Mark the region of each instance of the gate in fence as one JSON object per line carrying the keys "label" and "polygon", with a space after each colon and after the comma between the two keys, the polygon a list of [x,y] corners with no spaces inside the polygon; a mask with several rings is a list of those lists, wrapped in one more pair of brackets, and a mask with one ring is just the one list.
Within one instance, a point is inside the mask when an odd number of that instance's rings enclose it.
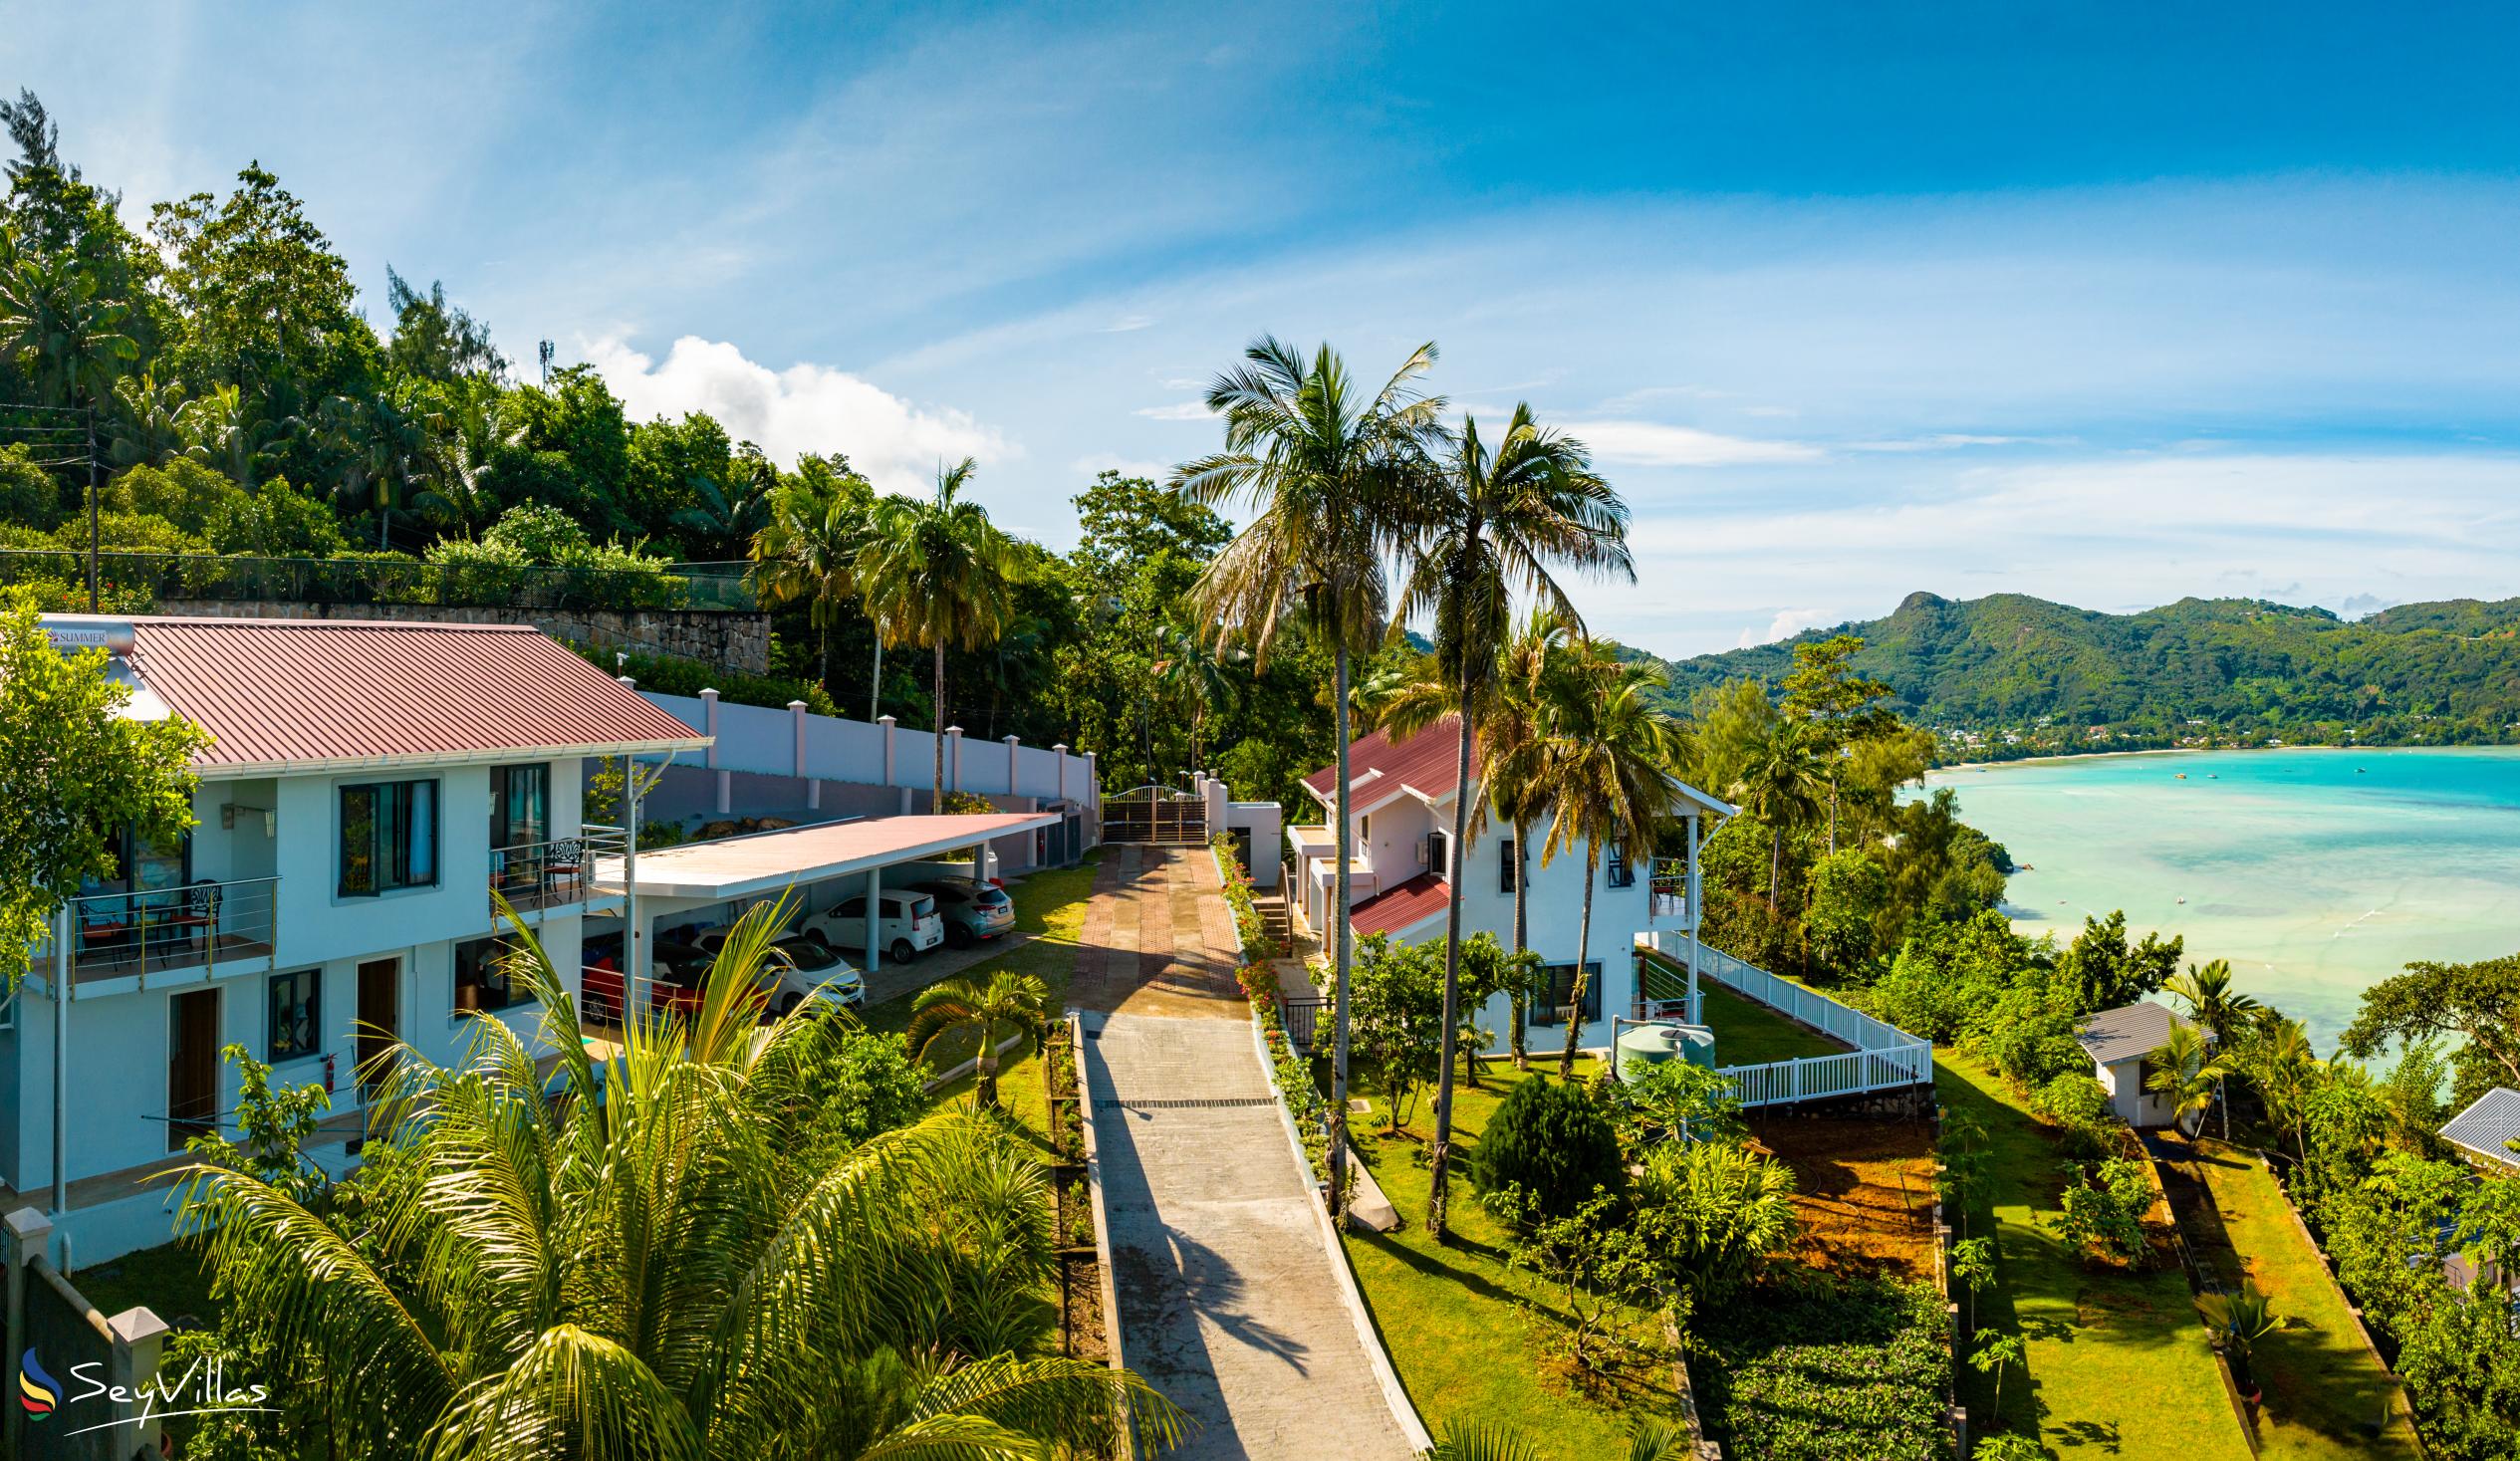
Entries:
{"label": "gate in fence", "polygon": [[1104,798],[1102,805],[1102,838],[1103,842],[1186,846],[1202,844],[1207,838],[1205,801],[1197,794],[1149,784]]}

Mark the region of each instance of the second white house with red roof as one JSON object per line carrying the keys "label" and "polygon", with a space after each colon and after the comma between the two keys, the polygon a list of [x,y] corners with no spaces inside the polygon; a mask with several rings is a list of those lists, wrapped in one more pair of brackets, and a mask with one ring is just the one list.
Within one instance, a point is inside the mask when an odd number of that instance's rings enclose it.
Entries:
{"label": "second white house with red roof", "polygon": [[[1351,744],[1351,926],[1360,937],[1382,932],[1402,945],[1442,938],[1451,899],[1461,898],[1465,934],[1488,931],[1512,946],[1515,880],[1527,877],[1527,941],[1549,966],[1554,994],[1529,1014],[1531,1025],[1559,1030],[1570,1017],[1580,1022],[1579,1044],[1588,1049],[1608,1046],[1613,1018],[1696,1012],[1661,1008],[1658,999],[1684,1000],[1678,990],[1648,992],[1639,981],[1634,945],[1651,939],[1684,945],[1696,937],[1698,910],[1694,852],[1714,822],[1734,814],[1732,806],[1678,783],[1686,854],[1657,869],[1651,851],[1613,844],[1600,850],[1587,961],[1593,970],[1578,1010],[1573,995],[1588,856],[1580,844],[1544,860],[1548,823],[1534,825],[1527,848],[1491,811],[1480,833],[1475,803],[1466,847],[1449,847],[1457,786],[1458,722],[1448,717],[1410,736],[1370,733]],[[1322,813],[1319,823],[1287,829],[1289,892],[1309,928],[1323,929],[1335,898],[1336,766],[1318,770],[1303,781]],[[1501,1043],[1511,1011],[1501,998],[1478,1019]],[[1469,796],[1481,797],[1480,761],[1473,742]]]}

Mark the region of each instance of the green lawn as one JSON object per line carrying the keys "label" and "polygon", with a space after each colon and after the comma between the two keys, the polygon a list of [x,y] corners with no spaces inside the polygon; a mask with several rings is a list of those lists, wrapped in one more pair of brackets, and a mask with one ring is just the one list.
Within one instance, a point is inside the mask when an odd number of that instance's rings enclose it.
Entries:
{"label": "green lawn", "polygon": [[[2187,1284],[2177,1268],[2136,1275],[2088,1268],[2065,1249],[2050,1227],[2060,1193],[2059,1156],[2047,1129],[2028,1112],[2001,1078],[1963,1056],[1944,1051],[1937,1056],[1937,1091],[1947,1109],[1973,1109],[1987,1126],[1992,1146],[1989,1187],[1999,1255],[1998,1285],[1977,1301],[1981,1330],[2019,1333],[2028,1358],[2005,1373],[2000,1416],[2006,1428],[2025,1431],[2035,1424],[2041,1441],[2058,1457],[2173,1457],[2180,1461],[2248,1461],[2247,1444],[2193,1311]],[[1991,1410],[1988,1379],[1962,1364],[1962,1396],[1982,1433]],[[1985,1235],[1989,1214],[1982,1210],[1970,1216],[1971,1234]]]}
{"label": "green lawn", "polygon": [[177,1241],[77,1270],[73,1285],[108,1319],[135,1307],[147,1307],[165,1322],[188,1318],[208,1323],[221,1307],[210,1295],[211,1278],[200,1249]]}
{"label": "green lawn", "polygon": [[1715,1057],[1717,1066],[1742,1066],[1847,1053],[1849,1047],[1713,982],[1700,980],[1700,1010],[1705,1024],[1716,1034]]}
{"label": "green lawn", "polygon": [[[983,981],[1001,970],[1040,977],[1050,992],[1046,1007],[1054,1016],[1064,1009],[1067,988],[1073,975],[1100,850],[1095,851],[1078,866],[1040,871],[1016,882],[1008,889],[1016,908],[1016,931],[1036,935],[1024,943],[968,969],[962,977]],[[868,1008],[862,1016],[869,1029],[896,1034],[906,1029],[911,1019],[915,990]],[[939,1071],[970,1058],[976,1044],[966,1036],[948,1035],[930,1053],[928,1067]]]}
{"label": "green lawn", "polygon": [[[2294,1219],[2272,1175],[2255,1156],[2208,1139],[2199,1143],[2195,1166],[2210,1192],[2215,1210],[2190,1237],[2228,1285],[2250,1277],[2269,1298],[2284,1327],[2257,1343],[2252,1370],[2265,1392],[2259,1426],[2263,1456],[2291,1461],[2327,1461],[2327,1457],[2419,1456],[2398,1396],[2398,1384],[2368,1349],[2330,1273]],[[2390,1427],[2376,1439],[2366,1429],[2387,1412]]]}
{"label": "green lawn", "polygon": [[[1383,1136],[1379,1116],[1357,1118],[1358,1149],[1403,1221],[1391,1234],[1349,1233],[1345,1245],[1360,1286],[1397,1374],[1430,1430],[1440,1435],[1447,1422],[1503,1421],[1520,1430],[1549,1457],[1584,1458],[1626,1453],[1626,1436],[1638,1416],[1675,1411],[1676,1399],[1665,1372],[1639,1377],[1621,1393],[1595,1398],[1573,1393],[1565,1383],[1545,1376],[1534,1326],[1554,1324],[1545,1293],[1525,1275],[1507,1268],[1502,1253],[1503,1230],[1480,1208],[1457,1164],[1451,1207],[1454,1242],[1437,1246],[1422,1228],[1430,1182],[1422,1157],[1421,1134],[1432,1131],[1430,1093],[1418,1101],[1412,1134]],[[1456,1150],[1470,1149],[1516,1073],[1495,1069],[1484,1076],[1484,1088],[1457,1087],[1455,1105]],[[1583,1061],[1578,1076],[1591,1075],[1597,1063]],[[1538,1069],[1518,1079],[1555,1079]],[[1525,1303],[1540,1311],[1527,1319]]]}

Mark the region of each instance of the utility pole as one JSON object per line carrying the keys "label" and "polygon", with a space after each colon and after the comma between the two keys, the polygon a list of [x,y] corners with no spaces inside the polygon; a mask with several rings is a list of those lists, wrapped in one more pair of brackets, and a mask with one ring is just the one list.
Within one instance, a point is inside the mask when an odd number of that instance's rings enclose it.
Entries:
{"label": "utility pole", "polygon": [[87,408],[87,445],[89,472],[88,501],[91,535],[88,569],[88,586],[91,614],[101,612],[99,561],[100,555],[99,501],[101,496],[100,467],[97,446],[96,411],[92,402]]}

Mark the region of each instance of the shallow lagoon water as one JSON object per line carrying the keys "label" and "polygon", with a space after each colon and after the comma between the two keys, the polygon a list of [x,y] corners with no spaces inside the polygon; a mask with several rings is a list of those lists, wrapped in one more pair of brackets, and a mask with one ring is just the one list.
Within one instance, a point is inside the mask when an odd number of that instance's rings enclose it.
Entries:
{"label": "shallow lagoon water", "polygon": [[2005,844],[2015,860],[2033,868],[2010,879],[2007,909],[2023,932],[2073,936],[2086,914],[2124,907],[2132,928],[2182,934],[2188,960],[2228,958],[2238,987],[2304,1021],[2323,1053],[2354,1014],[2361,990],[2416,959],[2466,961],[2520,951],[2520,747],[2465,750],[2268,750],[2085,757],[1936,772],[1927,785],[1955,789],[1965,819]]}

